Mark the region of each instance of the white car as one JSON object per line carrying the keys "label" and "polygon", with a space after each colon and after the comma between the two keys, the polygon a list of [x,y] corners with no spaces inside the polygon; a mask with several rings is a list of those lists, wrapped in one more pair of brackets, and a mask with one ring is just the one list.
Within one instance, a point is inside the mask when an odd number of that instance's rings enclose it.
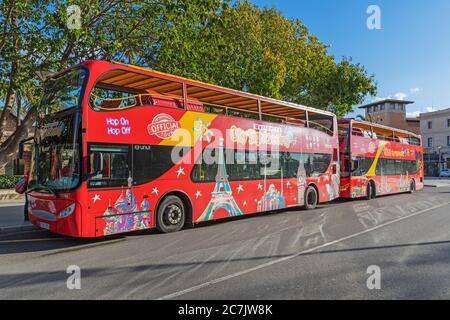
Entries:
{"label": "white car", "polygon": [[440,175],[440,177],[450,177],[450,169],[443,169],[445,170],[441,170]]}

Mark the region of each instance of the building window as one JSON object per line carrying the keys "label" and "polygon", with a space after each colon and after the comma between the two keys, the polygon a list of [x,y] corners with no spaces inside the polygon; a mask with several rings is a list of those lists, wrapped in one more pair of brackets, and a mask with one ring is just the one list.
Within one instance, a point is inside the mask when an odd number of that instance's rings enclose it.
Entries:
{"label": "building window", "polygon": [[447,146],[450,146],[450,136],[447,136]]}
{"label": "building window", "polygon": [[372,107],[368,107],[370,108],[367,108],[368,113],[372,113]]}
{"label": "building window", "polygon": [[427,124],[428,129],[430,129],[431,131],[432,127],[432,121],[428,121]]}
{"label": "building window", "polygon": [[447,119],[447,127],[450,127],[450,119]]}
{"label": "building window", "polygon": [[428,138],[428,147],[431,148],[433,147],[433,138]]}
{"label": "building window", "polygon": [[381,105],[380,106],[380,111],[384,111],[385,109],[385,105],[383,104]]}

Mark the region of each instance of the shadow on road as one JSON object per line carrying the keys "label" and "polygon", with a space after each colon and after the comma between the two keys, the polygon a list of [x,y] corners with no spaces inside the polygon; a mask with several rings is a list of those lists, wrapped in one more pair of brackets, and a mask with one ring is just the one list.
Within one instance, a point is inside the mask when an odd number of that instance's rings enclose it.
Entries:
{"label": "shadow on road", "polygon": [[94,246],[113,243],[125,239],[124,235],[118,235],[108,236],[101,238],[72,238],[59,235],[53,234],[45,230],[38,230],[36,231],[27,231],[1,235],[0,238],[0,256],[6,254],[29,253],[46,251],[50,251],[50,255],[53,249],[57,251],[55,253],[70,251],[80,250],[89,246]]}
{"label": "shadow on road", "polygon": [[[259,256],[245,258],[225,259],[216,259],[196,261],[165,263],[154,263],[129,267],[94,268],[83,268],[83,274],[85,277],[106,278],[112,275],[118,276],[123,275],[130,277],[134,274],[138,274],[143,272],[147,275],[153,275],[152,279],[147,278],[147,282],[160,279],[160,276],[166,272],[183,274],[183,270],[189,271],[200,265],[218,265],[243,262],[255,261],[258,263],[265,263],[271,260],[289,257],[295,255],[295,253],[290,254]],[[48,284],[49,282],[66,281],[66,274],[63,272],[55,272],[26,272],[14,274],[0,274],[0,288],[5,289],[9,287],[14,288],[31,285]],[[450,248],[450,240],[442,241],[415,243],[396,244],[392,245],[350,248],[342,249],[316,251],[298,255],[298,258],[305,256],[323,255],[345,253],[359,251],[363,252],[370,250],[386,250],[413,247],[438,246],[448,246],[440,249],[445,250],[447,255]],[[422,264],[435,263],[424,256],[421,261],[415,261]]]}

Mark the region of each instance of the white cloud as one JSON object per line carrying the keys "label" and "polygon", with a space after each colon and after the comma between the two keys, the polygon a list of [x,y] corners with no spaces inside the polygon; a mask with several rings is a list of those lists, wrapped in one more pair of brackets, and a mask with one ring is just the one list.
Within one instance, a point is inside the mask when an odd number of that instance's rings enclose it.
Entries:
{"label": "white cloud", "polygon": [[421,113],[424,113],[421,111],[415,111],[413,112],[409,112],[405,115],[409,118],[415,118],[419,117]]}
{"label": "white cloud", "polygon": [[409,95],[413,95],[418,93],[422,91],[422,89],[418,87],[414,87],[409,89],[409,94],[406,93],[401,91],[396,93],[392,95],[389,95],[385,97],[376,97],[371,101],[373,102],[377,102],[383,100],[388,99],[405,100]]}
{"label": "white cloud", "polygon": [[413,88],[411,88],[410,91],[411,94],[415,94],[421,91],[421,89],[417,87]]}
{"label": "white cloud", "polygon": [[400,100],[404,100],[409,96],[405,93],[401,92],[397,92],[393,97],[396,99]]}
{"label": "white cloud", "polygon": [[412,118],[420,116],[420,114],[425,113],[437,111],[440,110],[433,107],[426,107],[424,111],[422,109],[422,111],[420,110],[411,112],[407,112],[406,116]]}

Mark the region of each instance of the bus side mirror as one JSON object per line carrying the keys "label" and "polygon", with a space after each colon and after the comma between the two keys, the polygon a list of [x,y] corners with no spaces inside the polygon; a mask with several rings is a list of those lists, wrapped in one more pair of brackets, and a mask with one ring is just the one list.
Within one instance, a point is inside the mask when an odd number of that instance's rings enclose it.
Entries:
{"label": "bus side mirror", "polygon": [[352,160],[351,163],[351,170],[352,172],[358,169],[359,167],[359,162],[356,160]]}
{"label": "bus side mirror", "polygon": [[335,175],[338,173],[337,170],[338,172],[337,165],[335,164],[333,164],[332,169],[332,174]]}
{"label": "bus side mirror", "polygon": [[24,149],[24,143],[22,140],[19,144],[19,146],[17,156],[18,159],[23,159]]}

